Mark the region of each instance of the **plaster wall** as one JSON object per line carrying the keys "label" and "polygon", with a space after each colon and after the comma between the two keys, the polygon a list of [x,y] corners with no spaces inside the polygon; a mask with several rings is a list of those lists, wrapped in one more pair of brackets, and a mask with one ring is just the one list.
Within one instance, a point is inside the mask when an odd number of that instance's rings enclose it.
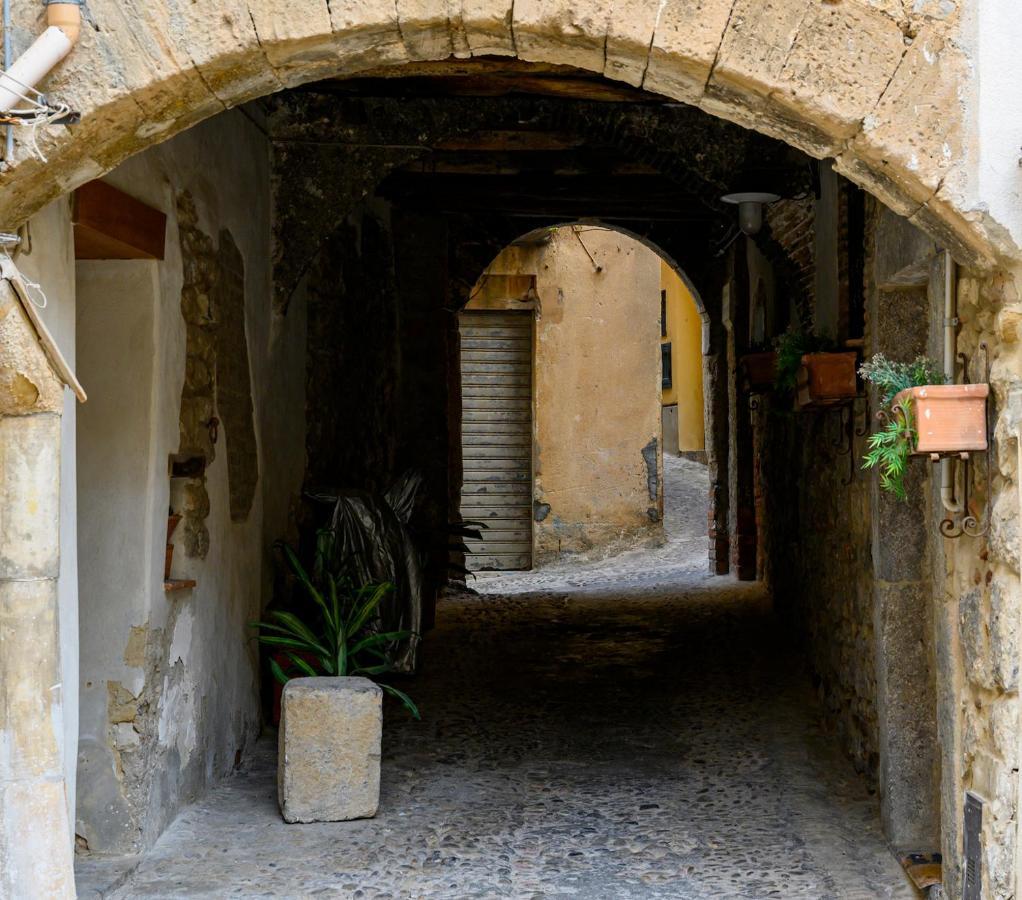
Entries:
{"label": "plaster wall", "polygon": [[[80,347],[88,341],[85,378],[97,385],[91,417],[83,421],[83,438],[81,515],[91,528],[82,548],[83,629],[78,831],[94,852],[126,852],[151,844],[182,805],[231,772],[259,728],[257,656],[246,626],[267,599],[272,579],[270,541],[285,533],[304,470],[304,305],[294,301],[285,316],[273,312],[270,270],[270,152],[264,136],[245,115],[231,111],[129,161],[108,176],[109,182],[169,216],[164,261],[79,263]],[[216,454],[206,470],[208,553],[192,558],[178,545],[171,575],[197,581],[192,591],[164,593],[163,576],[166,518],[171,499],[168,460],[179,449],[182,384],[185,377],[186,322],[182,315],[183,251],[178,229],[179,199],[186,193],[194,202],[196,227],[215,245],[227,230],[244,260],[245,327],[260,477],[250,512],[241,521],[231,521],[226,445],[232,437],[222,425]]]}
{"label": "plaster wall", "polygon": [[674,421],[677,435],[676,446],[679,451],[702,451],[705,447],[703,400],[702,321],[691,292],[671,266],[661,258],[660,263],[660,289],[666,292],[667,334],[663,340],[672,342],[672,387],[662,392],[664,405],[673,404],[678,407]]}
{"label": "plaster wall", "polygon": [[551,232],[547,243],[508,247],[486,271],[491,276],[534,274],[537,305],[535,360],[534,534],[535,560],[540,564],[565,552],[599,554],[636,541],[661,540],[663,511],[659,326],[661,259],[644,245],[608,229],[567,226]]}

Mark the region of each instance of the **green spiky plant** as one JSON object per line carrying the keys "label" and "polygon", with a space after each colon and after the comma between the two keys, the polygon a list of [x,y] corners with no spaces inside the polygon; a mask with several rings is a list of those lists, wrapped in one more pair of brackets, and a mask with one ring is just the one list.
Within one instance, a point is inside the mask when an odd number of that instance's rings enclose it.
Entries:
{"label": "green spiky plant", "polygon": [[910,412],[906,409],[904,414],[898,413],[880,430],[870,435],[868,442],[869,451],[863,458],[863,469],[877,468],[879,472],[881,489],[892,493],[900,499],[905,500],[907,495],[904,483],[904,475],[915,437],[910,422]]}
{"label": "green spiky plant", "polygon": [[[382,601],[394,587],[391,583],[368,584],[357,587],[345,576],[332,574],[322,558],[330,538],[328,532],[317,541],[316,580],[310,577],[294,550],[282,541],[278,543],[290,568],[313,604],[314,616],[306,620],[290,610],[273,610],[268,613],[269,621],[250,622],[260,643],[283,654],[288,659],[287,670],[271,657],[270,667],[275,679],[282,684],[297,676],[362,676],[374,679],[395,669],[387,646],[411,637],[411,631],[378,632],[373,630],[374,615]],[[407,694],[390,684],[378,682],[382,689],[399,700],[414,718],[421,718],[418,708]]]}
{"label": "green spiky plant", "polygon": [[908,461],[914,448],[916,437],[912,416],[911,403],[907,401],[896,408],[892,407],[894,397],[900,392],[912,387],[945,383],[945,376],[936,363],[924,356],[917,356],[911,363],[892,362],[883,354],[875,354],[871,359],[863,363],[859,370],[861,378],[877,387],[882,409],[888,412],[889,420],[883,428],[869,437],[867,454],[863,458],[863,469],[875,468],[879,471],[881,489],[889,492],[902,500],[906,499],[904,479]]}

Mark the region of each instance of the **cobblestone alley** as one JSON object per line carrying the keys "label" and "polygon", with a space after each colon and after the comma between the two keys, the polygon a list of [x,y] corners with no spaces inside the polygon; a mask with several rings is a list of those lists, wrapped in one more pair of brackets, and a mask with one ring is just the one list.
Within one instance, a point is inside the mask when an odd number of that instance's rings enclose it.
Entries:
{"label": "cobblestone alley", "polygon": [[274,741],[266,738],[234,778],[184,812],[141,861],[79,861],[79,886],[83,897],[405,897],[756,898],[883,898],[916,896],[881,837],[875,799],[822,729],[803,665],[778,626],[759,586],[705,576],[705,469],[695,463],[667,460],[669,544],[590,564],[559,565],[538,573],[482,578],[479,595],[450,596],[441,606],[438,627],[425,639],[424,673],[408,686],[423,710],[424,722],[414,723],[395,706],[386,710],[381,811],[375,820],[319,825],[285,825],[276,808]]}

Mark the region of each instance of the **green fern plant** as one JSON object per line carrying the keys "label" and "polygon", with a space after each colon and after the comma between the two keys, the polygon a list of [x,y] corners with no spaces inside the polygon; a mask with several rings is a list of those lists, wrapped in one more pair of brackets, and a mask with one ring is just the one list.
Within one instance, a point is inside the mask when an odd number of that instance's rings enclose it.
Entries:
{"label": "green fern plant", "polygon": [[880,430],[870,435],[868,442],[869,450],[863,459],[863,469],[878,469],[881,489],[890,492],[902,500],[906,499],[904,477],[908,461],[911,455],[915,434],[912,428],[910,411],[906,408],[903,412],[896,412],[891,420]]}
{"label": "green fern plant", "polygon": [[918,356],[911,362],[896,362],[888,359],[884,354],[878,353],[860,366],[859,373],[863,379],[877,387],[881,406],[890,416],[888,425],[868,438],[869,451],[863,458],[863,469],[879,469],[881,488],[902,500],[906,499],[904,475],[915,444],[916,434],[913,426],[910,400],[893,409],[892,404],[897,393],[912,387],[945,383],[945,376],[936,363],[925,356]]}

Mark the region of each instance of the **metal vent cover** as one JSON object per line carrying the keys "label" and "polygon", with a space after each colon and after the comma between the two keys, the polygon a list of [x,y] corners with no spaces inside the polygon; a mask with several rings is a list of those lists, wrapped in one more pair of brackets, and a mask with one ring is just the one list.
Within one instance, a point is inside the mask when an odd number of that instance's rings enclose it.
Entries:
{"label": "metal vent cover", "polygon": [[983,800],[971,792],[966,792],[964,807],[964,847],[965,865],[962,900],[981,900],[982,874],[981,839]]}

